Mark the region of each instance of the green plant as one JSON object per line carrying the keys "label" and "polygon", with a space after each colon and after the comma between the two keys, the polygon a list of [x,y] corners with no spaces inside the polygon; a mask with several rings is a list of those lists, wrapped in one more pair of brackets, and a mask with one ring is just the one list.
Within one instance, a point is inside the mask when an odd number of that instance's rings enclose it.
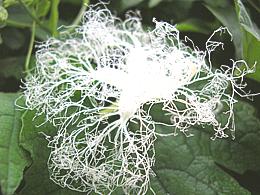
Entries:
{"label": "green plant", "polygon": [[[82,87],[71,91],[66,91],[73,83],[80,84],[78,75],[70,84],[66,82],[54,89],[58,95],[58,102],[49,101],[50,108],[44,102],[50,100],[42,94],[35,95],[28,100],[21,98],[21,93],[18,88],[20,79],[26,78],[31,81],[30,88],[25,83],[25,88],[30,89],[37,86],[38,78],[28,76],[38,63],[37,69],[42,73],[44,66],[39,63],[49,61],[43,47],[35,56],[35,42],[47,40],[49,36],[56,37],[53,44],[58,40],[64,40],[64,30],[56,30],[59,25],[70,25],[65,30],[67,34],[73,33],[87,7],[86,2],[65,0],[61,1],[38,1],[6,0],[1,3],[1,31],[2,43],[0,49],[0,87],[1,91],[0,100],[3,105],[0,109],[0,180],[1,191],[4,195],[15,194],[33,195],[38,194],[80,194],[80,192],[73,191],[66,188],[61,188],[49,179],[47,164],[49,154],[53,154],[53,148],[66,150],[56,152],[57,155],[66,154],[70,149],[70,145],[66,145],[66,140],[61,148],[56,144],[72,132],[71,129],[64,135],[60,130],[57,137],[57,127],[61,124],[75,130],[77,122],[85,123],[83,116],[76,116],[73,123],[63,123],[60,119],[67,115],[57,117],[61,112],[58,105],[63,105],[69,95],[75,102],[79,102],[83,94]],[[232,109],[236,126],[236,137],[233,141],[231,138],[211,140],[212,131],[210,127],[194,123],[186,129],[195,136],[187,138],[184,134],[164,137],[157,136],[154,146],[156,163],[151,167],[156,176],[150,178],[152,189],[158,194],[239,194],[260,193],[260,189],[253,182],[259,178],[260,149],[260,122],[256,113],[260,100],[255,96],[255,101],[247,103],[239,99]],[[254,90],[254,86],[259,85],[259,68],[257,68],[259,59],[259,29],[253,21],[259,12],[258,5],[251,1],[244,4],[239,0],[233,2],[223,1],[160,1],[153,0],[147,1],[111,1],[110,10],[116,10],[123,15],[126,10],[136,8],[140,9],[143,20],[143,29],[150,28],[152,16],[156,16],[157,20],[173,20],[172,23],[177,23],[176,28],[193,39],[195,44],[202,47],[208,36],[222,24],[228,27],[233,36],[233,47],[228,36],[214,37],[216,44],[224,41],[225,53],[216,49],[211,61],[212,66],[218,70],[218,64],[226,64],[230,58],[245,60],[250,67],[242,63],[233,72],[233,76],[244,75],[243,71],[249,70],[256,64],[256,72],[245,80],[250,84],[245,90]],[[66,50],[62,42],[55,52],[57,56],[62,56],[62,52],[69,51],[69,59],[74,68],[68,69],[71,73],[82,66],[79,56],[84,49],[84,45],[66,44],[72,48]],[[144,101],[142,94],[150,94],[151,90],[159,91],[161,85],[167,85],[162,82],[160,76],[160,81],[155,79],[150,86],[151,88],[147,93],[140,85],[135,85],[132,92],[126,93],[134,99]],[[171,122],[171,117],[166,117],[162,111],[160,103],[149,112],[153,113],[153,119],[165,123]],[[118,109],[116,104],[121,102],[110,98],[99,114],[103,117]],[[172,132],[172,128],[159,124],[155,124],[154,129],[157,134]],[[23,105],[25,100],[37,110],[26,111],[17,109],[15,105]],[[47,68],[43,71],[50,76],[49,80],[41,80],[43,84],[51,83],[56,69],[51,70]],[[225,124],[227,120],[226,114],[222,112],[216,112],[216,119],[221,124]],[[84,104],[95,106],[99,103],[87,94]],[[189,80],[197,74],[200,67],[196,66]],[[194,89],[202,89],[205,83],[190,87]],[[72,75],[62,74],[60,78],[65,81]],[[111,71],[112,76],[108,78],[111,82],[118,77]],[[136,88],[143,89],[139,95],[134,95]],[[228,77],[220,80],[216,84],[224,84]],[[67,110],[68,116],[76,111],[72,108]],[[74,15],[70,15],[66,9],[72,10],[76,9]],[[100,72],[95,76],[100,76],[101,80],[107,78]],[[48,89],[42,86],[38,89],[47,93]],[[122,194],[121,189],[117,189],[113,194]],[[140,51],[133,56],[146,55]],[[230,89],[227,85],[225,93],[230,94]],[[135,129],[137,124],[132,123],[130,128]],[[49,114],[46,121],[46,110],[50,110]],[[42,110],[39,109],[39,104],[43,105]],[[197,13],[204,13],[208,18]],[[179,119],[173,123],[178,125]],[[111,37],[117,36],[110,32]],[[75,38],[81,38],[76,33]],[[220,106],[215,101],[214,106]],[[190,69],[184,71],[189,74]],[[139,78],[134,75],[133,80]],[[35,101],[37,105],[29,103]],[[52,122],[51,117],[57,119]],[[147,195],[153,192],[148,190]],[[87,147],[82,144],[81,148]],[[104,188],[103,194],[107,193]],[[197,51],[205,50],[201,48]],[[74,54],[71,49],[75,50]],[[156,87],[159,82],[160,86]]]}

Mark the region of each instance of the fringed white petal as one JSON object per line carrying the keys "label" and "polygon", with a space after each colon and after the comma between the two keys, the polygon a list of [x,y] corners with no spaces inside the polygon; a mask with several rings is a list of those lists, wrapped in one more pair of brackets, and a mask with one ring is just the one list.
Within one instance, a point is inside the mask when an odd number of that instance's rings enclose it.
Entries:
{"label": "fringed white petal", "polygon": [[[46,115],[46,121],[53,123],[58,129],[56,136],[49,140],[49,145],[51,152],[48,163],[51,179],[59,185],[82,192],[111,193],[118,187],[122,187],[126,194],[145,194],[150,185],[149,176],[153,175],[152,168],[154,164],[154,142],[159,134],[155,130],[156,124],[171,126],[175,133],[179,131],[190,137],[189,127],[193,125],[210,125],[214,127],[213,139],[227,137],[226,129],[235,130],[233,111],[234,94],[248,96],[244,91],[243,77],[252,71],[244,61],[233,62],[230,66],[223,66],[215,71],[211,65],[211,54],[221,43],[213,40],[215,34],[225,32],[226,28],[219,28],[209,39],[206,44],[206,51],[200,51],[197,47],[189,48],[179,37],[179,31],[172,25],[154,20],[155,28],[151,31],[145,31],[142,27],[141,19],[138,15],[130,12],[124,21],[112,15],[103,4],[101,7],[90,7],[84,17],[82,25],[77,28],[75,33],[71,35],[66,35],[60,40],[52,38],[38,46],[38,50],[36,54],[36,67],[34,73],[27,78],[24,93],[27,109],[37,109],[37,115]],[[150,109],[157,104],[163,105],[161,111],[171,116],[170,123],[166,124],[159,121],[154,121],[150,113]],[[222,125],[216,118],[216,113],[225,111],[228,120]]]}

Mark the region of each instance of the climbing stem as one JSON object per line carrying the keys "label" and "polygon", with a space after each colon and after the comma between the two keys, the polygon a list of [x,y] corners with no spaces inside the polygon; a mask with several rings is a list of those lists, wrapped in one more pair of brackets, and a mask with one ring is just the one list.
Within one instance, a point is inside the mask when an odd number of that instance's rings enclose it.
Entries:
{"label": "climbing stem", "polygon": [[59,6],[60,0],[52,0],[51,9],[51,11],[49,21],[49,26],[51,30],[52,36],[56,37],[57,35],[58,37],[58,31],[57,31],[59,16],[59,12],[58,8]]}
{"label": "climbing stem", "polygon": [[72,27],[68,29],[68,32],[72,32],[75,28],[76,26],[80,24],[82,18],[86,10],[89,3],[89,0],[83,0],[82,3],[81,9],[80,9],[78,14],[70,26]]}
{"label": "climbing stem", "polygon": [[35,14],[36,13],[32,11],[22,0],[18,0],[21,6],[25,9],[28,14],[33,20],[33,21],[37,23],[37,25],[38,25],[43,29],[48,32],[50,32],[50,29],[43,25],[41,21],[39,19]]}
{"label": "climbing stem", "polygon": [[28,50],[25,63],[25,72],[28,73],[29,71],[30,60],[31,58],[33,47],[35,39],[35,37],[36,23],[37,22],[33,21],[31,29],[31,36]]}
{"label": "climbing stem", "polygon": [[15,27],[18,28],[31,28],[31,24],[27,23],[18,22],[14,20],[10,19],[7,19],[6,21],[6,25],[9,26]]}

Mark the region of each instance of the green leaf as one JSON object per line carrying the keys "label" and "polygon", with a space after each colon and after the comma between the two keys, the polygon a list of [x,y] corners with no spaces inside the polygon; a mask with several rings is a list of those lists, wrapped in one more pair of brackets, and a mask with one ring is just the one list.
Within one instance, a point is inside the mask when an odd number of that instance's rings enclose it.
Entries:
{"label": "green leaf", "polygon": [[243,53],[243,59],[251,66],[257,63],[257,65],[256,72],[253,74],[248,76],[256,80],[260,81],[260,57],[259,53],[260,49],[260,31],[258,28],[252,21],[244,6],[240,0],[235,0],[236,9],[239,21],[241,25],[241,30],[243,34],[243,50],[242,55]]}
{"label": "green leaf", "polygon": [[193,32],[202,33],[207,35],[211,33],[216,28],[214,24],[210,23],[206,23],[206,22],[199,19],[189,19],[177,24],[176,27],[179,30],[183,32]]}
{"label": "green leaf", "polygon": [[222,8],[226,7],[230,5],[229,1],[225,0],[219,0],[215,1],[209,0],[203,0],[206,4],[212,7],[222,7]]}
{"label": "green leaf", "polygon": [[[205,5],[215,16],[223,25],[227,26],[230,31],[232,35],[236,51],[236,57],[239,59],[243,59],[250,65],[248,66],[253,66],[255,63],[260,64],[260,57],[259,53],[260,49],[260,32],[257,26],[251,21],[250,17],[241,1],[239,0],[235,0],[236,9],[230,5],[223,7],[217,6],[210,4]],[[255,73],[247,76],[260,81],[260,68],[259,64]]]}
{"label": "green leaf", "polygon": [[242,0],[235,0],[235,3],[238,16],[240,24],[244,27],[244,29],[252,34],[258,40],[260,40],[260,31],[256,25],[252,22],[250,17],[246,9],[241,1]]}
{"label": "green leaf", "polygon": [[4,0],[3,3],[4,6],[7,7],[8,7],[17,3],[17,0]]}
{"label": "green leaf", "polygon": [[260,47],[260,41],[249,32],[245,30],[244,29],[243,36],[243,59],[251,66],[255,64],[256,62],[256,69],[254,73],[247,76],[254,79],[258,81],[260,81],[260,53],[259,55]]}
{"label": "green leaf", "polygon": [[49,155],[50,151],[47,145],[47,141],[44,136],[41,132],[48,135],[55,135],[56,131],[54,127],[49,124],[41,125],[43,126],[37,127],[39,128],[35,127],[43,122],[43,118],[34,119],[35,113],[32,111],[27,111],[22,118],[23,126],[20,137],[20,143],[23,148],[30,152],[33,163],[30,168],[26,171],[25,176],[25,186],[19,194],[20,195],[29,195],[33,194],[42,195],[79,195],[84,193],[75,192],[68,189],[62,188],[49,179],[49,175],[47,166],[47,162]]}
{"label": "green leaf", "polygon": [[[247,103],[239,102],[235,106],[237,132],[235,140],[227,139],[223,139],[212,141],[211,138],[210,128],[202,129],[198,127],[190,128],[194,135],[188,138],[181,134],[177,136],[161,137],[159,135],[155,145],[156,149],[156,164],[153,169],[157,176],[151,178],[152,188],[158,194],[174,194],[178,195],[189,194],[199,195],[222,194],[234,194],[245,195],[250,193],[239,185],[236,180],[216,164],[218,164],[237,173],[241,174],[248,170],[260,170],[260,121],[255,117],[254,108]],[[35,125],[39,125],[43,122],[43,118],[33,120],[35,112],[30,111],[25,114],[23,118],[23,128],[21,134],[21,143],[24,148],[30,152],[34,162],[25,175],[25,187],[20,194],[27,195],[33,192],[38,195],[74,194],[76,195],[80,193],[61,188],[53,183],[49,178],[46,164],[49,154],[49,150],[44,136],[40,132],[50,135],[55,135],[55,128],[48,124],[36,128]],[[156,127],[158,132],[168,131],[167,127],[160,126]],[[115,194],[123,194],[119,189]],[[225,116],[222,116],[224,121]],[[152,194],[151,191],[147,194]]]}
{"label": "green leaf", "polygon": [[225,26],[228,28],[231,33],[233,38],[233,42],[235,47],[236,53],[236,57],[240,59],[242,56],[242,41],[241,43],[242,35],[240,29],[240,25],[238,20],[236,14],[234,7],[230,5],[228,5],[224,7],[217,6],[210,4],[206,4],[206,8]]}
{"label": "green leaf", "polygon": [[[222,169],[217,164],[235,172],[241,174],[248,170],[252,170],[259,171],[260,157],[260,121],[256,118],[254,108],[246,103],[240,102],[235,105],[236,138],[235,140],[227,139],[220,139],[213,141],[210,139],[212,131],[207,127],[204,128],[194,127],[190,129],[195,136],[188,138],[181,134],[175,137],[158,137],[156,144],[156,165],[154,170],[157,175],[158,182],[158,186],[165,191],[163,194],[196,194],[200,195],[219,194],[251,194],[240,186],[238,182]],[[167,128],[160,126],[156,129],[160,132],[164,132]],[[221,116],[225,121],[225,116]]]}
{"label": "green leaf", "polygon": [[[175,194],[179,195],[186,194],[202,195],[227,194],[232,194],[249,195],[250,193],[246,190],[239,186],[239,184],[226,173],[216,166],[214,162],[211,158],[203,156],[195,156],[190,163],[190,164],[183,168],[177,168],[173,166],[171,167],[164,166],[160,167],[155,171],[157,178],[160,182],[161,186],[164,190],[165,194]],[[169,155],[173,154],[170,151],[168,154]],[[173,145],[175,147],[177,146]]]}
{"label": "green leaf", "polygon": [[49,1],[51,0],[41,0],[37,5],[37,7],[36,12],[38,17],[42,17],[47,15],[50,9],[51,2]]}
{"label": "green leaf", "polygon": [[[4,0],[3,3],[4,7],[9,7],[17,4],[20,2],[17,0]],[[24,3],[28,5],[30,5],[35,1],[33,0],[23,0]]]}
{"label": "green leaf", "polygon": [[50,34],[38,26],[36,28],[36,38],[42,41],[46,41],[50,36]]}
{"label": "green leaf", "polygon": [[8,16],[7,25],[8,25],[16,27],[16,26],[20,27],[30,27],[32,22],[32,19],[24,9],[20,6],[13,6],[9,8],[8,7],[9,18]]}
{"label": "green leaf", "polygon": [[20,130],[21,130],[21,112],[15,109],[14,105],[15,101],[19,94],[10,94],[0,93],[0,105],[1,103],[0,112],[0,182],[1,188],[3,195],[13,195],[15,191],[19,185],[23,177],[23,173],[24,169],[28,166],[30,162],[27,157],[24,150],[20,147],[18,143]]}

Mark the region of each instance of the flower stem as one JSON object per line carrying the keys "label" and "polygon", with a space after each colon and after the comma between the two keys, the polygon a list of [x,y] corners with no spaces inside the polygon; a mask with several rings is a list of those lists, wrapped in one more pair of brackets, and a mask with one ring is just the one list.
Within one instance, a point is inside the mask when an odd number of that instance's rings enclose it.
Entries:
{"label": "flower stem", "polygon": [[80,24],[82,17],[84,14],[86,10],[89,3],[89,0],[83,0],[82,3],[81,9],[80,9],[78,14],[70,26],[72,27],[70,28],[69,28],[67,32],[72,32],[75,28],[76,26]]}
{"label": "flower stem", "polygon": [[25,72],[28,73],[29,71],[30,60],[31,58],[33,47],[35,39],[35,35],[36,23],[37,22],[33,21],[31,29],[31,36],[28,50],[25,63]]}
{"label": "flower stem", "polygon": [[52,0],[51,11],[49,22],[49,26],[51,30],[52,36],[56,37],[57,35],[58,37],[57,25],[58,27],[59,14],[58,5],[59,7],[60,0]]}

